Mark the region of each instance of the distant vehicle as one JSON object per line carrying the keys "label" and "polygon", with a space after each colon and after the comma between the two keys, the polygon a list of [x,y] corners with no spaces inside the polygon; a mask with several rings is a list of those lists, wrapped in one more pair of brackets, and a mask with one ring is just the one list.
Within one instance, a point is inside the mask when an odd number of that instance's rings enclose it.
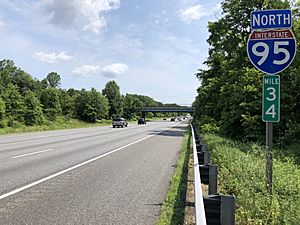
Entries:
{"label": "distant vehicle", "polygon": [[128,125],[128,121],[127,123],[126,119],[122,118],[115,118],[112,120],[112,124],[113,128],[118,127],[127,127]]}
{"label": "distant vehicle", "polygon": [[166,120],[166,118],[163,118],[163,120]]}
{"label": "distant vehicle", "polygon": [[146,122],[144,118],[140,118],[139,120],[138,118],[138,125],[139,125],[143,124],[146,125]]}
{"label": "distant vehicle", "polygon": [[170,121],[175,121],[177,119],[175,118],[171,118]]}

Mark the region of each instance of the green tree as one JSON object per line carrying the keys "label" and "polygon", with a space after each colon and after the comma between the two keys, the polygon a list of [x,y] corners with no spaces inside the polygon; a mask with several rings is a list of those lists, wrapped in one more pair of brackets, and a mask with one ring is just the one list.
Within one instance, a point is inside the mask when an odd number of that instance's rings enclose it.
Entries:
{"label": "green tree", "polygon": [[142,107],[156,107],[163,106],[163,103],[156,101],[152,98],[148,96],[134,94],[133,96],[138,98],[142,103]]}
{"label": "green tree", "polygon": [[15,70],[14,62],[11,60],[5,60],[7,59],[0,61],[0,95],[4,89],[10,84],[12,84],[13,80],[12,76],[11,75]]}
{"label": "green tree", "polygon": [[3,128],[7,126],[7,122],[5,120],[5,103],[0,97],[0,128]]}
{"label": "green tree", "polygon": [[3,99],[1,97],[0,100],[0,120],[3,120],[5,117],[5,103]]}
{"label": "green tree", "polygon": [[39,100],[32,91],[29,90],[24,93],[24,102],[25,106],[24,113],[24,120],[26,125],[30,125],[31,126],[37,124],[41,124],[45,122],[41,105]]}
{"label": "green tree", "polygon": [[92,87],[91,91],[87,91],[83,89],[81,90],[79,96],[78,94],[75,100],[75,107],[77,115],[80,119],[85,121],[92,122],[106,118],[108,115],[109,107],[109,103],[107,99],[93,88]]}
{"label": "green tree", "polygon": [[114,81],[109,81],[106,85],[104,89],[102,91],[102,95],[106,97],[108,99],[110,108],[109,111],[109,115],[110,117],[117,116],[121,116],[123,112],[123,101],[122,97],[120,93],[120,89],[116,82]]}
{"label": "green tree", "polygon": [[51,87],[48,88],[43,90],[41,94],[40,100],[43,107],[43,111],[46,116],[51,120],[55,120],[57,116],[61,115],[60,93],[60,91],[55,89]]}
{"label": "green tree", "polygon": [[17,69],[13,75],[13,84],[17,85],[21,94],[29,90],[33,91],[37,88],[38,84],[39,83],[35,80],[28,74],[20,69]]}
{"label": "green tree", "polygon": [[[210,34],[208,41],[210,46],[208,60],[204,63],[208,66],[208,70],[199,70],[197,77],[201,80],[201,85],[198,89],[198,95],[194,103],[195,109],[195,117],[201,125],[208,123],[219,126],[222,133],[233,138],[243,138],[249,140],[263,140],[263,135],[264,125],[261,119],[261,90],[263,73],[256,70],[249,61],[247,54],[247,42],[250,32],[250,15],[251,11],[273,8],[289,8],[289,3],[286,1],[275,0],[271,1],[259,0],[250,1],[246,0],[237,1],[233,0],[225,0],[222,4],[223,13],[221,18],[215,22],[210,22],[208,26]],[[286,129],[286,124],[278,130],[282,131]],[[282,76],[287,76],[285,72]]]}
{"label": "green tree", "polygon": [[47,76],[47,77],[41,82],[45,84],[49,87],[55,88],[59,88],[61,84],[61,78],[59,74],[55,72],[50,72]]}
{"label": "green tree", "polygon": [[142,107],[143,104],[142,103],[138,97],[134,95],[128,94],[126,94],[124,98],[124,109],[123,116],[128,119],[132,119],[137,116],[138,116],[139,111]]}
{"label": "green tree", "polygon": [[72,91],[60,90],[61,94],[60,95],[60,101],[62,109],[62,114],[68,116],[74,116],[76,115],[75,108],[75,99],[78,94],[76,92],[72,93]]}
{"label": "green tree", "polygon": [[24,104],[23,98],[19,92],[17,85],[9,84],[3,91],[1,96],[5,103],[5,109],[6,115],[10,117],[12,121],[15,120],[20,121],[18,122],[23,122]]}
{"label": "green tree", "polygon": [[40,83],[38,80],[34,79],[28,74],[19,68],[17,68],[12,60],[4,60],[0,61],[0,92],[9,84],[13,84],[17,86],[19,90],[19,91],[22,95],[26,90],[37,91],[41,89],[41,87]]}

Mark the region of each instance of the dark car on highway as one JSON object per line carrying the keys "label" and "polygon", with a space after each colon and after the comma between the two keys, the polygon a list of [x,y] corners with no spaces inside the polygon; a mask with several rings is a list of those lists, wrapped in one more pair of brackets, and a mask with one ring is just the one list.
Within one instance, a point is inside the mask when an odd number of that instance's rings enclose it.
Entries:
{"label": "dark car on highway", "polygon": [[138,118],[138,125],[139,125],[143,124],[146,125],[146,122],[144,118],[140,118],[139,120]]}

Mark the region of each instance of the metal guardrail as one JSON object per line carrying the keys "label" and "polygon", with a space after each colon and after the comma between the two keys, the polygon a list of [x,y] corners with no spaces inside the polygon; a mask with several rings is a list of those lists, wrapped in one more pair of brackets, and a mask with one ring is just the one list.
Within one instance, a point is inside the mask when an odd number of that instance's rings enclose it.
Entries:
{"label": "metal guardrail", "polygon": [[[197,130],[196,130],[191,123],[192,136],[193,138],[193,148],[194,170],[194,176],[195,210],[195,219],[196,225],[235,225],[235,197],[233,196],[222,195],[217,192],[217,180],[218,166],[210,163],[211,154],[208,150],[206,145],[200,140],[200,136]],[[204,199],[203,196],[201,184],[205,184],[208,185],[208,195]]]}
{"label": "metal guardrail", "polygon": [[196,143],[195,139],[195,135],[194,130],[192,125],[189,126],[191,126],[193,143],[193,150],[194,170],[194,187],[195,207],[195,219],[196,225],[207,225],[206,220],[204,205],[202,189],[201,184],[201,180],[200,175],[198,158],[197,153]]}

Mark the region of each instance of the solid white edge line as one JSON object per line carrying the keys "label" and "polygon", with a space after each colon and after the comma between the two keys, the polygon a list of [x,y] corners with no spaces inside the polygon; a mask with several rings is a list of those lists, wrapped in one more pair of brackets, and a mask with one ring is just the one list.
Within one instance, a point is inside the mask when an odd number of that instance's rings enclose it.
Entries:
{"label": "solid white edge line", "polygon": [[16,159],[17,158],[24,157],[32,155],[39,154],[45,152],[51,151],[55,149],[51,148],[49,149],[47,149],[43,150],[30,153],[19,155],[11,157],[11,159]]}
{"label": "solid white edge line", "polygon": [[104,157],[121,150],[137,143],[147,139],[156,135],[160,133],[162,133],[174,127],[172,126],[165,130],[157,132],[153,134],[143,138],[130,143],[124,146],[118,148],[111,151],[98,156],[71,167],[41,179],[29,184],[19,188],[7,193],[0,196],[0,200],[1,200],[15,194],[34,186],[63,174],[70,171],[97,160]]}

